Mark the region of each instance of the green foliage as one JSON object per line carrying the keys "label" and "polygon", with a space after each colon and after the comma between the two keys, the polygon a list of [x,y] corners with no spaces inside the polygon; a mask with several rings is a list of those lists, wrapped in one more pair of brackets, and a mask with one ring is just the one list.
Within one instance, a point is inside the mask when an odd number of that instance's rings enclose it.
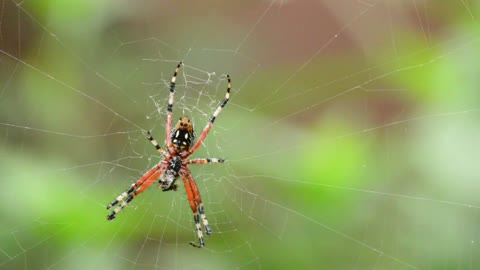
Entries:
{"label": "green foliage", "polygon": [[[480,46],[476,10],[466,0],[441,3],[426,0],[424,9],[408,3],[378,2],[366,11],[379,11],[392,21],[342,6],[328,10],[333,19],[318,26],[314,18],[329,19],[306,11],[324,12],[327,8],[310,7],[303,1],[262,2],[246,1],[234,8],[223,3],[75,1],[28,1],[12,5],[19,18],[0,14],[0,79],[0,170],[2,174],[0,204],[0,269],[316,269],[474,269],[478,264],[478,210],[479,110],[478,71]],[[151,130],[160,143],[163,139],[166,103],[171,72],[177,60],[186,61],[178,77],[173,119],[185,114],[193,119],[198,135],[225,91],[225,73],[232,75],[232,98],[195,156],[226,157],[226,164],[191,166],[215,234],[206,238],[207,249],[197,251],[187,244],[195,238],[192,217],[180,179],[178,192],[162,192],[152,185],[113,221],[107,223],[105,206],[160,158],[145,137],[145,130]],[[21,25],[18,33],[9,32],[13,25]],[[402,7],[411,12],[401,16]]]}

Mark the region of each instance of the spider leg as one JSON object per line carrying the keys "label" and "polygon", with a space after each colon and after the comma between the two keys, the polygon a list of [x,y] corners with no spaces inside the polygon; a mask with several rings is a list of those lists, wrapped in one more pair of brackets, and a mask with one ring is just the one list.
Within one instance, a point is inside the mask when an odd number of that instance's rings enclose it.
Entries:
{"label": "spider leg", "polygon": [[120,201],[123,202],[118,206],[110,213],[107,216],[107,220],[111,220],[115,218],[116,214],[122,210],[134,197],[142,192],[153,182],[164,172],[157,165],[148,171],[138,180],[125,192],[123,193],[107,206],[107,209],[109,209],[115,205]]}
{"label": "spider leg", "polygon": [[150,131],[147,131],[147,138],[154,146],[159,153],[164,156],[166,155],[165,151],[161,148],[157,141],[153,138]]}
{"label": "spider leg", "polygon": [[203,222],[205,229],[207,235],[210,235],[212,232],[207,219],[205,214],[204,211],[203,203],[200,203],[198,207],[198,211]]}
{"label": "spider leg", "polygon": [[107,210],[114,206],[115,205],[120,201],[121,201],[130,194],[136,189],[140,186],[154,173],[160,169],[161,168],[157,165],[156,165],[148,171],[128,188],[126,191],[121,194],[107,206]]}
{"label": "spider leg", "polygon": [[198,164],[215,163],[223,163],[225,160],[222,158],[198,158],[194,159],[188,160],[188,164]]}
{"label": "spider leg", "polygon": [[179,70],[183,62],[179,62],[172,77],[170,84],[170,91],[167,108],[167,115],[165,131],[165,145],[168,145],[170,139],[172,120],[172,111],[174,99],[174,95],[176,82],[176,77]]}
{"label": "spider leg", "polygon": [[206,234],[210,236],[211,232],[212,232],[205,214],[203,205],[199,191],[197,186],[196,183],[190,173],[187,177],[194,195],[195,202],[197,203],[198,211],[202,220],[205,230]]}
{"label": "spider leg", "polygon": [[120,212],[126,205],[132,201],[134,197],[142,192],[153,182],[157,179],[160,174],[159,170],[150,176],[138,189],[128,195],[126,199],[109,214],[107,215],[107,219],[109,220],[113,220],[118,212]]}
{"label": "spider leg", "polygon": [[193,242],[189,242],[191,246],[201,248],[205,246],[205,245],[199,219],[199,214],[198,214],[196,205],[194,197],[195,196],[188,179],[189,178],[183,177],[182,178],[186,192],[189,204],[194,216],[194,221],[196,229],[198,239],[199,243],[197,244]]}
{"label": "spider leg", "polygon": [[204,225],[207,235],[211,235],[211,230],[208,221],[204,212],[204,209],[201,197],[197,186],[196,183],[191,175],[192,174],[190,174],[185,177],[189,180],[189,182],[190,186],[193,192],[195,202],[196,202],[200,216]]}
{"label": "spider leg", "polygon": [[220,104],[217,107],[212,116],[200,135],[197,141],[189,151],[191,155],[198,147],[199,147],[207,135],[213,124],[216,118],[228,102],[229,100],[231,85],[231,81],[229,75],[227,75],[228,84],[227,85],[227,90],[224,98]]}
{"label": "spider leg", "polygon": [[198,244],[191,242],[190,243],[192,246],[200,248],[205,246],[203,235],[200,222],[200,218],[202,219],[206,234],[209,235],[211,234],[211,230],[205,215],[203,206],[199,192],[196,184],[191,175],[189,171],[188,171],[182,175],[182,180],[183,180],[189,203],[194,216],[194,219],[197,235],[199,242]]}

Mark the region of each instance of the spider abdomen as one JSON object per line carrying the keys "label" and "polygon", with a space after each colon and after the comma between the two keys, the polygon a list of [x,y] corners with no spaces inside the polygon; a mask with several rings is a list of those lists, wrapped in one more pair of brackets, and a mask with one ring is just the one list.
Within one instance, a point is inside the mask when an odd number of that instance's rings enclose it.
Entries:
{"label": "spider abdomen", "polygon": [[193,138],[187,130],[183,129],[177,129],[179,130],[174,130],[171,140],[173,144],[177,145],[177,148],[184,147],[188,147],[190,146],[192,142],[192,138]]}
{"label": "spider abdomen", "polygon": [[180,118],[175,127],[172,131],[171,138],[170,136],[171,143],[175,145],[177,149],[188,149],[191,145],[194,139],[194,135],[193,126],[189,118],[184,116],[184,117]]}

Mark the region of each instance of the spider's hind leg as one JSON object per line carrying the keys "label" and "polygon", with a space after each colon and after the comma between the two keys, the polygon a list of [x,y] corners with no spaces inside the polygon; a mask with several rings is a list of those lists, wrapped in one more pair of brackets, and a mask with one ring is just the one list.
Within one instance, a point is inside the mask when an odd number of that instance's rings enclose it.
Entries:
{"label": "spider's hind leg", "polygon": [[206,126],[205,127],[194,145],[190,148],[189,152],[191,154],[196,151],[196,149],[200,147],[200,146],[212,127],[215,120],[226,105],[228,103],[230,96],[231,84],[231,80],[229,76],[230,75],[227,75],[227,79],[228,83],[227,86],[227,90],[224,98],[221,102],[217,107]]}
{"label": "spider's hind leg", "polygon": [[165,156],[166,154],[165,152],[158,143],[153,137],[154,136],[152,136],[150,131],[147,131],[147,138],[153,145],[157,151],[158,152],[162,155]]}

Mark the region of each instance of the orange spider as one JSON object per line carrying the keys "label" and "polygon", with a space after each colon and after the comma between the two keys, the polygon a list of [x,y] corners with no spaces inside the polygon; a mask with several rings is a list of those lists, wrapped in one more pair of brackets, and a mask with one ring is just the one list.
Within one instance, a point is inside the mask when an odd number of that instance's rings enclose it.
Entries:
{"label": "orange spider", "polygon": [[185,116],[179,119],[173,130],[171,130],[172,118],[172,110],[174,97],[176,77],[182,63],[181,61],[176,68],[170,83],[170,92],[168,102],[165,135],[165,139],[166,151],[164,151],[148,131],[147,137],[163,157],[161,161],[143,175],[124,192],[111,202],[106,208],[109,209],[121,202],[113,211],[107,215],[107,220],[113,220],[120,211],[139,194],[142,192],[158,178],[159,187],[164,191],[176,190],[177,186],[175,182],[179,176],[182,178],[190,206],[193,213],[199,244],[189,242],[192,246],[201,248],[205,246],[200,222],[200,218],[202,219],[206,235],[210,235],[212,231],[205,216],[204,209],[198,188],[187,166],[191,164],[219,163],[223,163],[225,159],[219,158],[205,158],[189,159],[189,156],[193,154],[199,147],[211,128],[216,118],[225,106],[229,100],[231,85],[231,81],[229,75],[227,75],[228,84],[226,94],[222,101],[218,106],[197,140],[193,146],[191,146],[195,138],[192,122]]}

